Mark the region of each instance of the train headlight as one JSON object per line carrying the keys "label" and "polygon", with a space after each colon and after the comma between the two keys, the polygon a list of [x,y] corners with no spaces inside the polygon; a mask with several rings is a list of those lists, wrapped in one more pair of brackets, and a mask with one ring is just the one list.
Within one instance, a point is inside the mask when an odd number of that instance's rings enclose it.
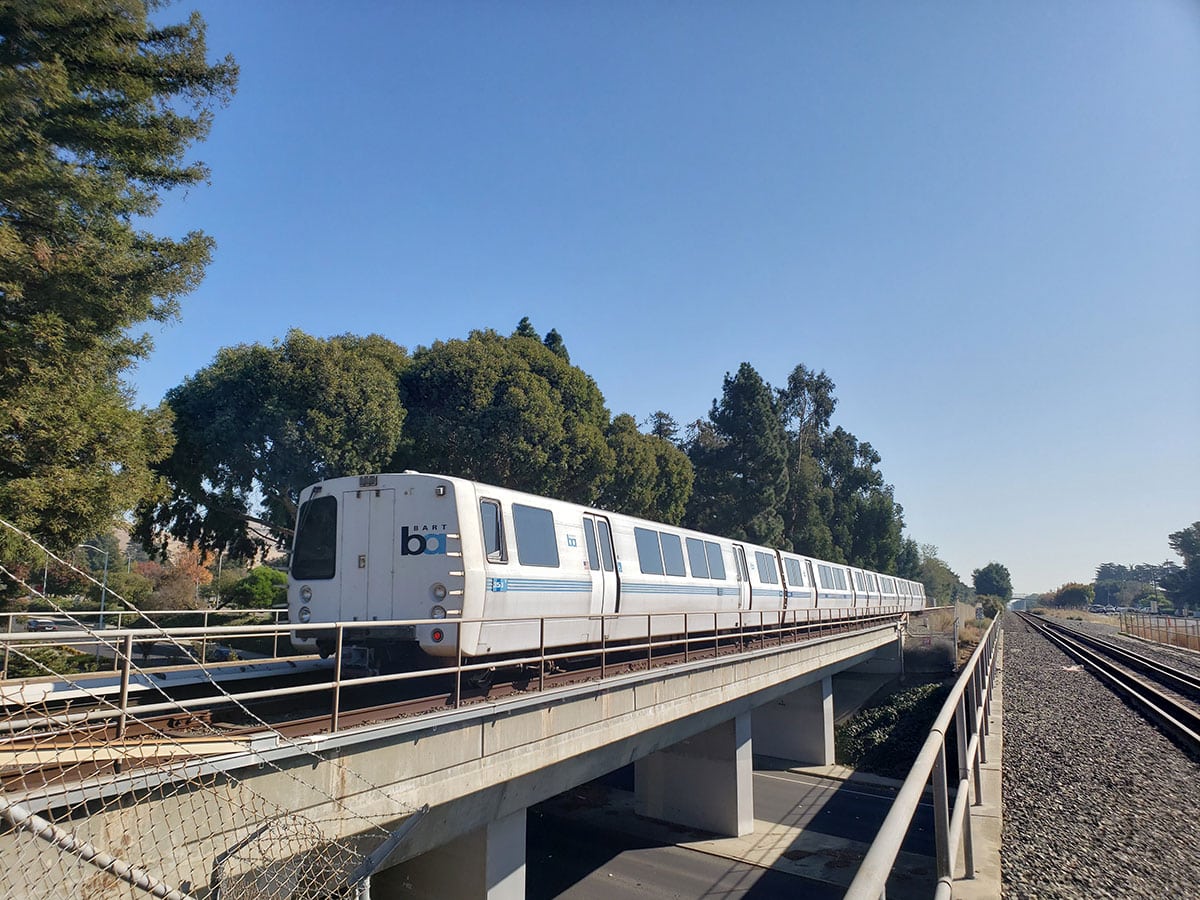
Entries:
{"label": "train headlight", "polygon": [[299,591],[299,595],[302,601],[306,603],[312,600],[312,591],[311,587],[307,585],[303,585]]}
{"label": "train headlight", "polygon": [[435,598],[442,601],[447,595],[447,589],[442,583],[435,583],[432,587],[432,593]]}
{"label": "train headlight", "polygon": [[306,624],[310,622],[311,618],[311,610],[306,606],[302,606],[298,611],[298,618],[301,623]]}
{"label": "train headlight", "polygon": [[430,611],[430,617],[434,619],[442,619],[446,618],[447,613],[444,607],[435,604]]}

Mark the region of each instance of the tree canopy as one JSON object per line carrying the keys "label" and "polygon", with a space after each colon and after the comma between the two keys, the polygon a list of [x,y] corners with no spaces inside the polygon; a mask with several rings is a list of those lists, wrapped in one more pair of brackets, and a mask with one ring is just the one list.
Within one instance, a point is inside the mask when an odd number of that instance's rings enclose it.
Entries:
{"label": "tree canopy", "polygon": [[697,473],[687,523],[700,530],[786,549],[783,522],[780,512],[788,487],[787,452],[783,428],[770,389],[750,363],[742,363],[735,375],[725,375],[721,401],[714,400],[707,423],[699,423],[687,452]]}
{"label": "tree canopy", "polygon": [[1006,603],[1012,599],[1013,592],[1009,570],[1002,564],[994,561],[979,569],[972,572],[975,593],[1001,597]]}
{"label": "tree canopy", "polygon": [[1200,609],[1200,520],[1187,527],[1168,536],[1168,544],[1183,560],[1183,566],[1173,571],[1162,581],[1176,607],[1185,606],[1191,609]]}
{"label": "tree canopy", "polygon": [[222,349],[213,363],[168,392],[166,403],[174,415],[176,442],[173,451],[158,468],[173,489],[168,503],[144,503],[139,511],[139,537],[148,544],[164,533],[206,549],[225,549],[235,556],[251,557],[269,541],[250,525],[249,516],[261,517],[268,526],[290,529],[301,488],[324,478],[384,470],[400,446],[405,417],[398,382],[409,361],[405,350],[384,337],[343,335],[322,340],[293,329],[281,343],[244,345]]}
{"label": "tree canopy", "polygon": [[506,338],[493,331],[473,331],[466,340],[440,341],[417,350],[402,379],[402,398],[408,413],[405,444],[393,462],[396,468],[410,468],[460,476],[583,503],[595,503],[614,468],[614,454],[605,437],[610,418],[601,393],[592,378],[540,341],[531,327]]}
{"label": "tree canopy", "polygon": [[197,231],[177,240],[146,232],[140,225],[155,213],[164,190],[198,184],[209,177],[203,163],[184,161],[185,151],[208,134],[214,107],[230,99],[238,71],[231,57],[212,65],[207,62],[204,21],[194,13],[186,23],[156,27],[147,20],[147,3],[134,0],[12,0],[0,6],[0,296],[5,310],[0,330],[0,514],[55,544],[63,546],[104,528],[114,515],[155,492],[158,484],[150,469],[170,448],[170,418],[164,413],[133,408],[120,376],[134,360],[149,353],[150,340],[135,327],[147,319],[163,321],[177,315],[179,298],[197,285],[212,252],[212,240]]}

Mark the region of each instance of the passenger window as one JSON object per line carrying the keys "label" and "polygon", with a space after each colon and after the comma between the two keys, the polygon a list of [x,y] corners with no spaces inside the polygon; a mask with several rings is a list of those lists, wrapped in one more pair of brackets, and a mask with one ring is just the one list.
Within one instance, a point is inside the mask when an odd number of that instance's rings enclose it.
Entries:
{"label": "passenger window", "polygon": [[677,535],[666,533],[660,533],[665,573],[674,576],[686,576],[681,539]]}
{"label": "passenger window", "polygon": [[658,532],[647,529],[635,527],[635,539],[641,573],[647,574],[664,574],[663,563],[659,541]]}
{"label": "passenger window", "polygon": [[825,565],[818,565],[818,572],[821,587],[825,589],[830,590],[834,588],[832,571],[830,567]]}
{"label": "passenger window", "polygon": [[514,504],[512,509],[519,562],[523,565],[550,567],[559,567],[559,560],[556,537],[552,511],[546,509]]}
{"label": "passenger window", "polygon": [[719,545],[713,542],[706,541],[704,542],[710,577],[717,580],[726,580],[726,573],[723,561],[723,556]]}
{"label": "passenger window", "polygon": [[758,568],[760,578],[763,582],[773,584],[778,584],[779,580],[774,559],[770,554],[760,551],[755,551],[755,556]]}
{"label": "passenger window", "polygon": [[602,562],[604,570],[610,572],[614,571],[614,557],[611,536],[607,520],[598,520],[597,524],[599,532],[600,545]]}
{"label": "passenger window", "polygon": [[599,569],[599,563],[596,539],[593,520],[586,518],[584,520],[584,531],[589,569],[591,571],[595,571]]}
{"label": "passenger window", "polygon": [[686,546],[689,566],[693,577],[700,578],[709,578],[709,567],[705,552],[704,542],[694,538],[686,538]]}
{"label": "passenger window", "polygon": [[798,561],[794,559],[784,558],[788,579],[791,585],[797,587],[804,587],[804,582],[802,570]]}
{"label": "passenger window", "polygon": [[484,499],[480,503],[480,510],[485,552],[487,561],[497,563],[507,562],[507,553],[503,530],[503,524],[500,505],[497,501]]}

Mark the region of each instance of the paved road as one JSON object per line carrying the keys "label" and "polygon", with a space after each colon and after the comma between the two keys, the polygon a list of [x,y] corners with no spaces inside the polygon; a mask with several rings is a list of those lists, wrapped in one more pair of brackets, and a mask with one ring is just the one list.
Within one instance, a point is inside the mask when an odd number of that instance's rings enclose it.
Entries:
{"label": "paved road", "polygon": [[[567,898],[571,900],[621,900],[639,898],[754,900],[841,897],[889,807],[894,792],[888,789],[840,782],[766,765],[754,777],[756,833],[740,839],[724,838],[639,819],[632,814],[633,794],[610,786],[587,785],[531,810],[527,826],[527,896],[531,898]],[[889,883],[888,898],[929,897],[934,885],[932,814],[926,803],[904,846],[899,875]]]}

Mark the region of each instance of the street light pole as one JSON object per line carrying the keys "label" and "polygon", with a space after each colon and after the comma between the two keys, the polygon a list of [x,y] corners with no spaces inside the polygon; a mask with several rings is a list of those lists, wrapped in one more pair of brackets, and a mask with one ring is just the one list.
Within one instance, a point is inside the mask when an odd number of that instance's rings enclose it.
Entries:
{"label": "street light pole", "polygon": [[104,554],[104,563],[102,583],[102,591],[100,603],[100,609],[98,629],[103,630],[107,587],[107,578],[109,558],[109,553],[108,551],[90,544],[80,544],[79,547],[94,550]]}

